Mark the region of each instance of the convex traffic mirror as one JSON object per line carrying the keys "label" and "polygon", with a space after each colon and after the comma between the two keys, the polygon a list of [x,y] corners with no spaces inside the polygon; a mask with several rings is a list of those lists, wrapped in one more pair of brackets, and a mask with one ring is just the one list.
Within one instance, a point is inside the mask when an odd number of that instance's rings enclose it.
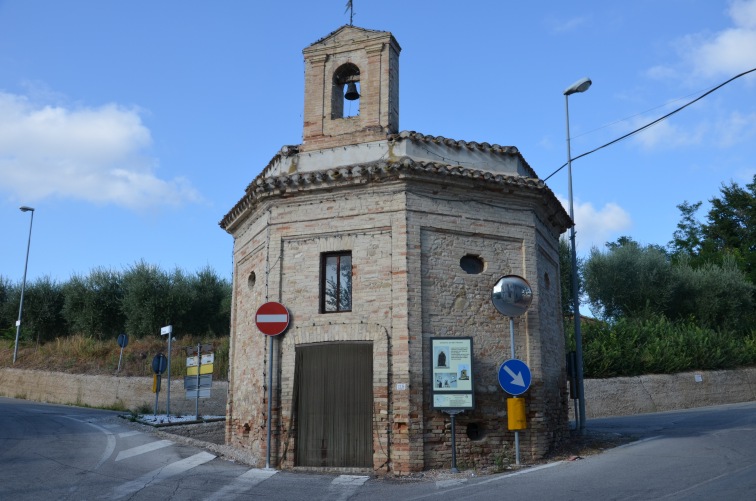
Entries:
{"label": "convex traffic mirror", "polygon": [[529,284],[524,278],[514,275],[508,275],[500,278],[493,288],[492,297],[492,301],[495,308],[503,315],[510,317],[514,317],[522,315],[529,307],[532,301],[532,290]]}

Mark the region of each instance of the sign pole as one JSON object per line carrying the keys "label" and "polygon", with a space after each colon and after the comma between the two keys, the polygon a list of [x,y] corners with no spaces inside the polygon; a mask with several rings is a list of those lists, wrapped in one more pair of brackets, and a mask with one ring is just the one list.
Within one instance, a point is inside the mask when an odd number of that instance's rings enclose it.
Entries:
{"label": "sign pole", "polygon": [[166,412],[167,416],[170,416],[170,386],[171,364],[171,353],[172,329],[172,325],[168,325],[161,328],[160,336],[168,334],[168,351],[167,362],[168,366],[167,368],[168,372],[167,379],[167,397]]}
{"label": "sign pole", "polygon": [[[499,373],[499,380],[503,389],[515,397],[525,391],[530,385],[529,368],[516,358],[514,327],[514,317],[524,314],[532,302],[533,294],[529,284],[524,278],[514,275],[508,275],[500,278],[494,287],[491,296],[494,307],[502,314],[510,318],[510,337],[511,359],[502,364]],[[519,426],[514,428],[516,459],[516,464],[520,465]],[[522,370],[516,374],[508,363],[517,365],[522,364]],[[526,385],[522,376],[523,372],[527,373],[528,381]],[[510,400],[508,403],[508,420],[513,417],[509,409]],[[502,382],[502,370],[511,380],[505,377]],[[511,387],[513,386],[522,387],[522,391]],[[519,415],[524,422],[524,414]],[[513,430],[511,424],[509,430]]]}
{"label": "sign pole", "polygon": [[160,374],[156,374],[155,376],[156,380],[156,389],[155,393],[156,395],[155,400],[154,413],[154,417],[156,417],[158,406],[158,401],[160,386],[160,380],[161,376]]}
{"label": "sign pole", "polygon": [[166,367],[166,360],[165,356],[161,353],[160,353],[154,357],[152,363],[152,367],[155,374],[153,383],[154,385],[154,390],[156,395],[155,400],[154,416],[158,415],[157,414],[158,406],[158,401],[161,384],[161,374],[165,371]]}
{"label": "sign pole", "polygon": [[197,348],[198,365],[197,372],[197,392],[195,406],[195,416],[196,420],[199,420],[199,404],[201,368],[202,364],[201,360],[201,343],[198,343]]}
{"label": "sign pole", "polygon": [[[514,317],[510,316],[510,333],[511,355],[512,359],[516,358],[515,353],[515,342]],[[515,439],[515,447],[516,461],[516,465],[520,465],[520,450],[519,431],[514,431]]]}
{"label": "sign pole", "polygon": [[167,362],[168,366],[167,371],[167,394],[166,415],[170,418],[170,404],[171,370],[171,353],[172,329],[168,334],[168,349]]}
{"label": "sign pole", "polygon": [[272,373],[273,355],[273,336],[269,336],[269,350],[268,373],[268,395],[267,418],[267,436],[266,459],[266,469],[270,469],[271,447],[271,426],[272,420],[271,416],[272,410],[272,387],[273,377]]}
{"label": "sign pole", "polygon": [[128,342],[128,337],[126,333],[123,333],[118,336],[117,341],[117,342],[121,348],[120,353],[117,371],[118,374],[120,371],[123,353],[124,348],[127,346]]}
{"label": "sign pole", "polygon": [[255,317],[255,322],[258,329],[264,334],[270,337],[269,347],[268,368],[268,401],[266,422],[267,434],[266,469],[270,469],[272,424],[272,398],[273,394],[272,390],[273,384],[273,337],[280,335],[289,327],[290,315],[288,310],[283,304],[276,302],[266,302],[258,308]]}
{"label": "sign pole", "polygon": [[460,473],[457,467],[456,458],[456,434],[455,430],[456,426],[455,419],[456,415],[461,411],[458,410],[451,410],[446,412],[451,416],[452,451],[452,456],[451,473]]}

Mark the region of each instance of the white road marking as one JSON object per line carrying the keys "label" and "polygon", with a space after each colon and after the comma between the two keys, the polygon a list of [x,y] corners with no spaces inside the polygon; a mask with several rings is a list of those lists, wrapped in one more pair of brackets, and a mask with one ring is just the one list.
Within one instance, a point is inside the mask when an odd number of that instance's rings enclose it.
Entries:
{"label": "white road marking", "polygon": [[334,479],[328,489],[334,496],[334,501],[347,501],[357,490],[361,486],[368,480],[369,476],[345,475],[340,475]]}
{"label": "white road marking", "polygon": [[142,433],[141,431],[133,430],[134,431],[123,432],[118,434],[119,439],[120,438],[124,438],[137,435],[141,435]]}
{"label": "white road marking", "polygon": [[64,416],[62,417],[86,424],[97,429],[106,435],[107,445],[98,463],[94,466],[93,470],[99,469],[112,455],[115,449],[116,443],[116,438],[110,431],[101,426],[76,418],[78,417]]}
{"label": "white road marking", "polygon": [[235,480],[218,491],[211,496],[205,498],[205,501],[216,501],[232,499],[241,494],[248,494],[250,489],[265,480],[276,474],[278,470],[270,469],[251,469],[239,476]]}
{"label": "white road marking", "polygon": [[168,446],[173,445],[173,442],[168,440],[162,440],[153,442],[139,446],[119,452],[115,460],[117,462],[128,458],[157,450]]}
{"label": "white road marking", "polygon": [[125,483],[114,489],[112,493],[104,498],[112,500],[120,499],[133,494],[153,484],[161,482],[212,460],[215,456],[206,452],[202,452],[147,473],[132,481]]}

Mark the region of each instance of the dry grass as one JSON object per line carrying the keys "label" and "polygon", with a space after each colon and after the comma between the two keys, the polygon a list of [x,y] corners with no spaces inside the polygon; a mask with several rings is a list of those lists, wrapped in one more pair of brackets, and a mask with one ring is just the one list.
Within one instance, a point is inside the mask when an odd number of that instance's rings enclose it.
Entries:
{"label": "dry grass", "polygon": [[[115,340],[99,341],[89,337],[78,335],[59,339],[39,346],[32,345],[19,345],[17,360],[13,365],[13,342],[4,342],[0,348],[0,367],[13,367],[13,368],[99,375],[111,375],[117,372],[121,349]],[[134,339],[124,348],[119,375],[126,376],[152,376],[152,360],[157,353],[167,354],[167,344],[165,338]],[[212,344],[215,355],[214,371],[213,378],[219,380],[226,380],[228,372],[228,346],[229,338],[220,338],[209,341],[191,337],[185,337],[172,342],[171,374],[181,374],[185,368],[186,346],[195,346],[200,340],[205,344]]]}

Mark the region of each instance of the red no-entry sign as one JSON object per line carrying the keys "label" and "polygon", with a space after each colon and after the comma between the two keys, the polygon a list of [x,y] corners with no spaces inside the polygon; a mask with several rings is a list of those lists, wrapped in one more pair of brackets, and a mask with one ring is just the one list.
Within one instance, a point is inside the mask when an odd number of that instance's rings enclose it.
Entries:
{"label": "red no-entry sign", "polygon": [[268,302],[259,307],[256,313],[255,322],[259,330],[264,334],[271,336],[279,335],[285,331],[289,324],[290,316],[286,307],[278,302]]}

